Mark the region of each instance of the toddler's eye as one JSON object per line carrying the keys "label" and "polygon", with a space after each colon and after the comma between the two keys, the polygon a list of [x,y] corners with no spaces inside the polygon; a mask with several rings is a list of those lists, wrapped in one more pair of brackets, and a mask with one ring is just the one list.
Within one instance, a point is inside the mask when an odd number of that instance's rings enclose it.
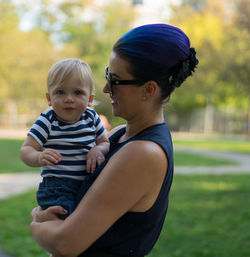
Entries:
{"label": "toddler's eye", "polygon": [[64,93],[64,91],[62,90],[58,90],[56,93],[56,94],[61,95],[65,94]]}
{"label": "toddler's eye", "polygon": [[75,93],[76,95],[80,95],[84,93],[80,90],[76,90]]}

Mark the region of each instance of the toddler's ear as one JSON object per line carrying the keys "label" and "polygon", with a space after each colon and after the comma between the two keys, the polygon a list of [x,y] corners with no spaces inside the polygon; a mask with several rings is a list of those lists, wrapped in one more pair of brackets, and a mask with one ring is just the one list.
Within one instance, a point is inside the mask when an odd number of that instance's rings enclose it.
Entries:
{"label": "toddler's ear", "polygon": [[51,101],[51,100],[50,96],[48,92],[46,92],[46,96],[48,103],[49,106],[52,106]]}
{"label": "toddler's ear", "polygon": [[94,97],[94,95],[90,95],[88,105],[88,107],[91,107],[93,103]]}

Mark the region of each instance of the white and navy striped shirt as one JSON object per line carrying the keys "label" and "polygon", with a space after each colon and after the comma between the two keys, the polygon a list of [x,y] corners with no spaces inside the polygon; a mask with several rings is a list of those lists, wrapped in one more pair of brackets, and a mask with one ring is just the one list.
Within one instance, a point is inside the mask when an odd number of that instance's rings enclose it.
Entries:
{"label": "white and navy striped shirt", "polygon": [[28,133],[30,135],[42,146],[43,150],[49,148],[55,149],[61,154],[63,158],[61,162],[53,166],[42,166],[42,176],[45,177],[51,176],[72,178],[79,180],[83,180],[86,175],[86,155],[91,148],[96,145],[96,141],[105,134],[105,130],[98,115],[94,110],[87,108],[83,114],[80,120],[72,124],[68,124],[58,120],[54,111],[55,110],[50,109],[43,112],[34,124]]}

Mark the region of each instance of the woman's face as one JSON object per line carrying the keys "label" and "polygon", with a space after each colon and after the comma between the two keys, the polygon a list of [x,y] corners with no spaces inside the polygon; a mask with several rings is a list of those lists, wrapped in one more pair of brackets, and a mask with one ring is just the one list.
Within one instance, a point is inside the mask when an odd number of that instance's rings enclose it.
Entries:
{"label": "woman's face", "polygon": [[[142,87],[138,87],[138,86],[134,84],[118,85],[113,86],[112,95],[111,91],[108,80],[103,90],[104,93],[109,93],[111,98],[112,108],[113,115],[121,117],[127,120],[135,119],[139,112],[140,103],[142,98]],[[115,52],[112,52],[109,62],[108,73],[110,79],[115,80],[133,80],[135,79],[127,70],[129,63],[123,59],[118,56]]]}

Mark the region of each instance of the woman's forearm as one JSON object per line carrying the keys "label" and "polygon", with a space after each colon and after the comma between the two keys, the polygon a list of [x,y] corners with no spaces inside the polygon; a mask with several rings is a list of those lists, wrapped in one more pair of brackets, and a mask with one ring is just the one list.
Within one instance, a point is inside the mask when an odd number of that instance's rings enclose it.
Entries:
{"label": "woman's forearm", "polygon": [[74,257],[64,252],[64,238],[62,233],[60,233],[60,228],[63,222],[63,220],[52,220],[54,221],[41,222],[43,223],[35,222],[33,221],[30,226],[30,229],[32,236],[39,245],[44,249],[49,252],[53,254],[53,256],[60,257]]}

